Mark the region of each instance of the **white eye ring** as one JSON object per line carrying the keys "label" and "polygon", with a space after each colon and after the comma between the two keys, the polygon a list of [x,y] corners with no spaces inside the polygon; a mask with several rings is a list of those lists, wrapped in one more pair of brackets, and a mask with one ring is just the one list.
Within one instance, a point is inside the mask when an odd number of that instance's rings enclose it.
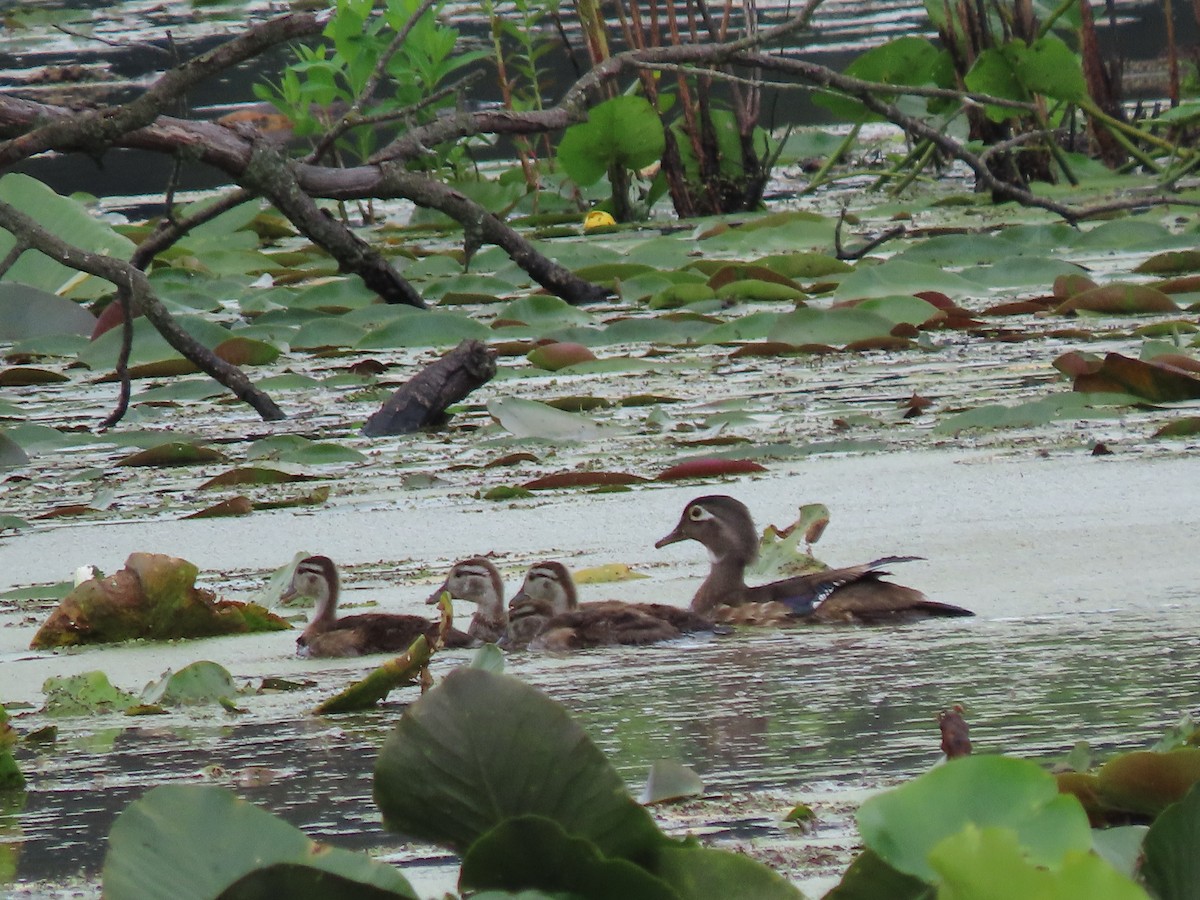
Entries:
{"label": "white eye ring", "polygon": [[714,518],[713,514],[703,507],[698,505],[690,508],[688,512],[688,516],[691,520],[696,522],[710,520]]}

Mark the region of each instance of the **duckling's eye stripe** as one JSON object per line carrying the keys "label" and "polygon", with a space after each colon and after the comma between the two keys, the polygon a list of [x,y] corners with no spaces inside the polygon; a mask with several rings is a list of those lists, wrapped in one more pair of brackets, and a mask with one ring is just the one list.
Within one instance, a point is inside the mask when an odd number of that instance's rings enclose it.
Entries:
{"label": "duckling's eye stripe", "polygon": [[702,506],[694,506],[690,508],[688,515],[694,521],[702,521],[711,520],[715,518],[713,514]]}

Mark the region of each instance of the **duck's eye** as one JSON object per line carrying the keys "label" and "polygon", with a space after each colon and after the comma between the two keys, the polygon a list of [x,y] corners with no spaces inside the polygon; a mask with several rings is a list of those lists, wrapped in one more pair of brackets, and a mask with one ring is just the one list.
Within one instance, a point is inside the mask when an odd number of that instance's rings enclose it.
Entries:
{"label": "duck's eye", "polygon": [[688,517],[693,521],[701,521],[712,518],[712,515],[707,510],[700,506],[692,506],[688,512]]}

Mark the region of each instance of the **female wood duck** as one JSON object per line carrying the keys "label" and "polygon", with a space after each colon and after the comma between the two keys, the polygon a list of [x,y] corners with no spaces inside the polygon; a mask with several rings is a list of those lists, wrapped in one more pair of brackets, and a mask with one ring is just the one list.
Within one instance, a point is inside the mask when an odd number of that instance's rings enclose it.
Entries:
{"label": "female wood duck", "polygon": [[433,605],[438,602],[443,593],[448,593],[452,599],[472,602],[477,605],[477,611],[472,618],[466,633],[478,642],[496,643],[505,635],[508,624],[508,613],[504,602],[502,577],[494,564],[484,557],[474,557],[457,562],[451,569],[443,584],[429,596],[426,602]]}
{"label": "female wood duck", "polygon": [[882,580],[884,565],[912,560],[918,557],[885,557],[863,565],[797,576],[758,586],[747,586],[744,579],[745,568],[757,557],[758,535],[746,505],[728,495],[701,496],[687,504],[675,529],[654,544],[657,548],[688,539],[697,540],[710,551],[711,570],[693,599],[690,609],[723,622],[751,624],[777,624],[786,620],[872,624],[939,616],[970,616],[974,613],[960,607],[933,601],[917,590]]}
{"label": "female wood duck", "polygon": [[[297,641],[297,655],[304,657],[346,657],[380,653],[405,651],[419,635],[425,635],[431,646],[438,640],[439,624],[419,616],[381,613],[359,614],[337,619],[336,611],[340,588],[338,572],[333,562],[326,556],[309,556],[298,563],[289,586],[280,597],[285,602],[296,596],[309,596],[315,598],[316,606],[312,619]],[[451,628],[445,637],[445,645],[453,647],[471,646],[472,640],[461,631]]]}
{"label": "female wood duck", "polygon": [[509,627],[505,645],[513,649],[528,646],[533,649],[572,650],[599,646],[648,644],[678,638],[682,634],[715,629],[712,620],[689,610],[664,604],[605,601],[580,604],[574,582],[566,566],[556,561],[535,563],[528,571],[521,588],[509,603]]}

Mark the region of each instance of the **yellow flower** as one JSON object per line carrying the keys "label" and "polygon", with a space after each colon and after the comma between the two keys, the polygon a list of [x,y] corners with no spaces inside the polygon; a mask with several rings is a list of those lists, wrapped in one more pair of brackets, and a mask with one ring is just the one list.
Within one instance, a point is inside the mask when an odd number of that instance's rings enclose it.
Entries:
{"label": "yellow flower", "polygon": [[593,210],[586,215],[584,222],[584,229],[585,231],[597,228],[616,225],[616,222],[612,215],[604,211],[597,210]]}

